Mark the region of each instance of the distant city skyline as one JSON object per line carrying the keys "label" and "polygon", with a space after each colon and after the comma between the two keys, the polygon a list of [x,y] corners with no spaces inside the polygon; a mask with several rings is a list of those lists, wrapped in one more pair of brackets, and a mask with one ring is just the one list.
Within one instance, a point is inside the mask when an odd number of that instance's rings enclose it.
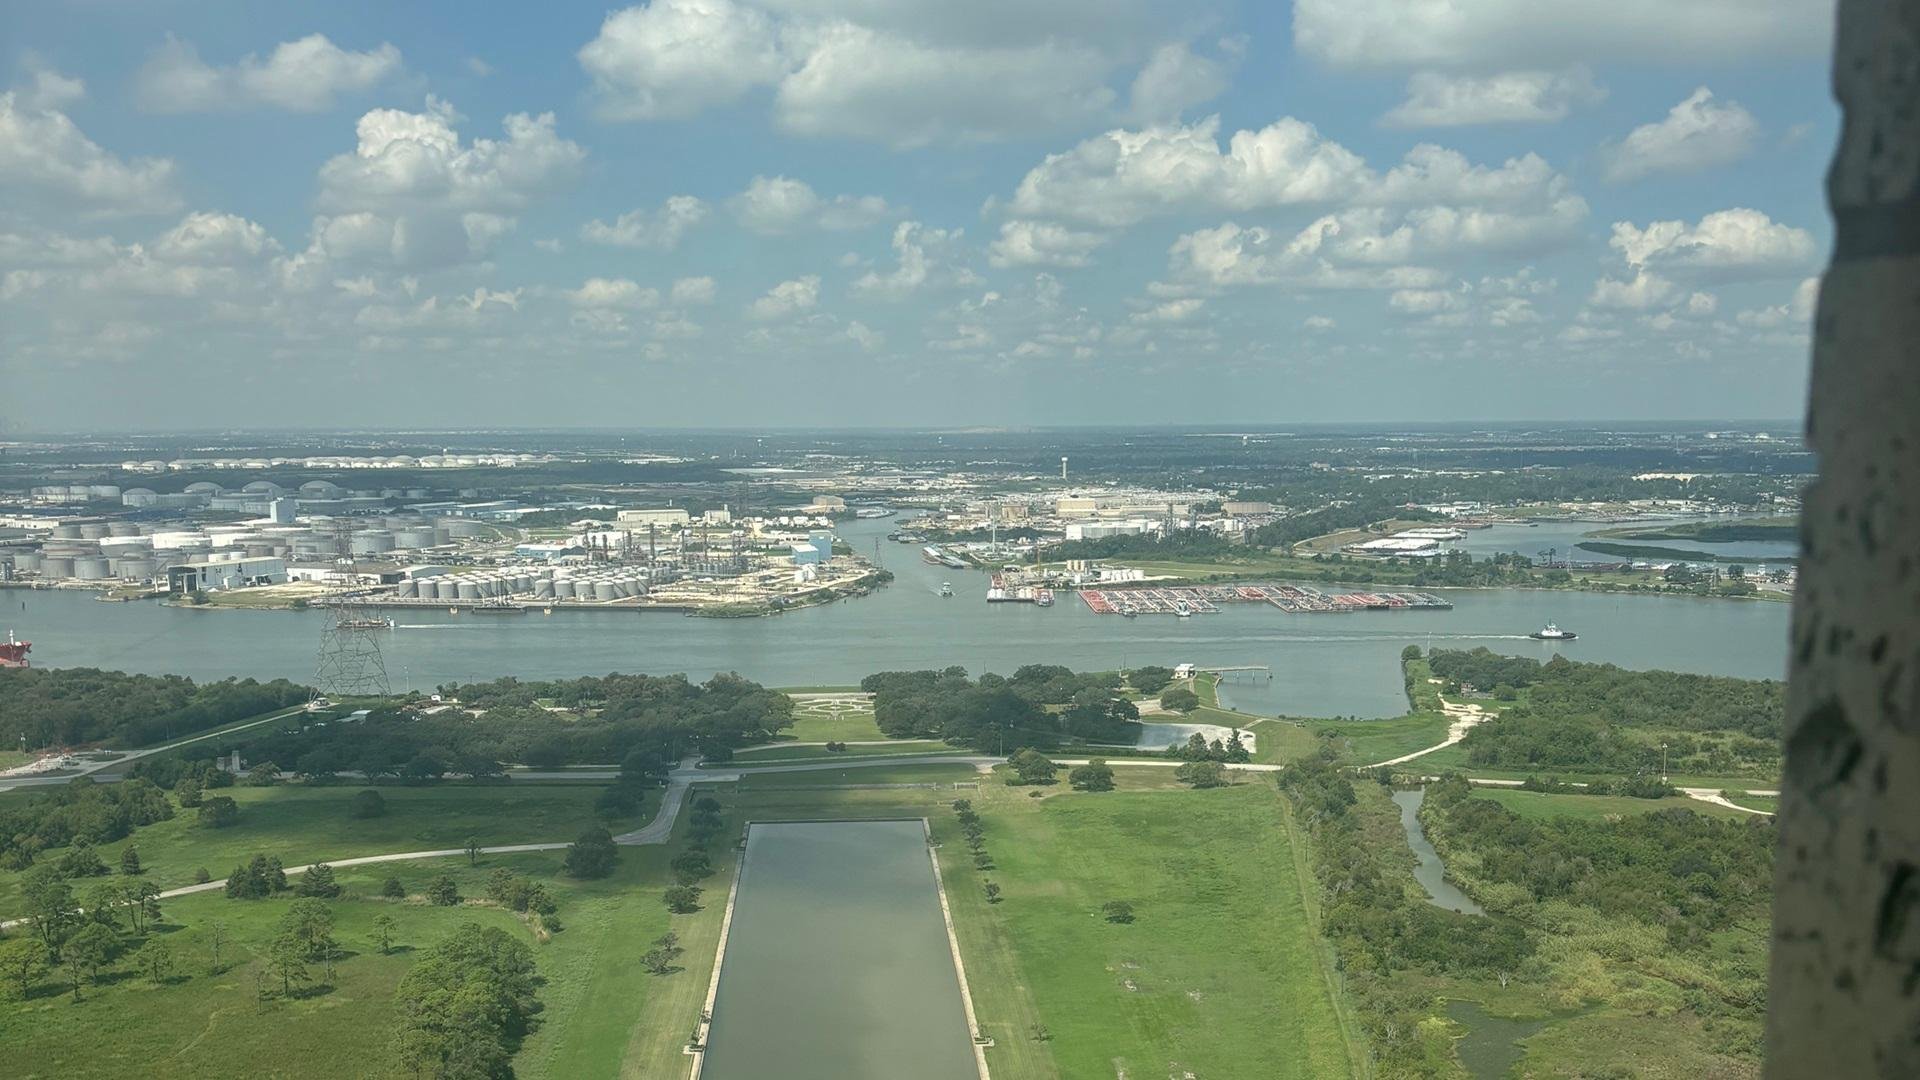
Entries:
{"label": "distant city skyline", "polygon": [[659,0],[626,8],[568,4],[533,10],[356,4],[15,6],[0,25],[0,433],[266,428],[920,428],[1534,421],[1795,420],[1804,408],[1810,314],[1831,233],[1820,186],[1838,123],[1827,86],[1832,3],[1775,2],[1296,0],[1295,4],[865,0]]}

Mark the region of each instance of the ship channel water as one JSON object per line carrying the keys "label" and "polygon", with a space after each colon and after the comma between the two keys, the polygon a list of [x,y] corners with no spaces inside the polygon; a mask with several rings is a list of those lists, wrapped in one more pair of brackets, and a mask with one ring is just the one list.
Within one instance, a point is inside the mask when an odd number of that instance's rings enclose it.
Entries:
{"label": "ship channel water", "polygon": [[[392,686],[416,689],[501,677],[554,678],[623,672],[686,673],[697,680],[725,670],[777,686],[848,685],[877,670],[962,666],[975,673],[1041,662],[1088,670],[1192,662],[1205,666],[1268,665],[1274,679],[1229,681],[1222,692],[1236,707],[1269,715],[1382,717],[1405,712],[1398,658],[1403,647],[1474,648],[1545,658],[1559,652],[1573,659],[1753,678],[1782,678],[1785,672],[1789,606],[1780,602],[1540,590],[1438,590],[1455,605],[1451,610],[1362,611],[1344,614],[1288,614],[1264,604],[1224,604],[1220,613],[1193,617],[1096,615],[1069,591],[1052,607],[985,603],[986,574],[925,564],[917,546],[887,542],[890,521],[847,522],[840,536],[893,572],[897,580],[867,596],[766,618],[713,619],[663,612],[566,611],[490,620],[437,608],[401,614],[397,629],[380,632]],[[0,590],[0,633],[10,627],[34,643],[33,660],[43,666],[107,668],[210,679],[232,676],[311,678],[324,615],[317,611],[188,610],[150,602],[102,603],[80,590]],[[1548,621],[1577,632],[1577,641],[1547,644],[1526,637]],[[948,580],[956,596],[939,595]]]}
{"label": "ship channel water", "polygon": [[978,1080],[979,1075],[923,825],[920,820],[756,823],[748,829],[745,859],[720,968],[701,1080],[889,1080],[909,1076],[930,1080]]}

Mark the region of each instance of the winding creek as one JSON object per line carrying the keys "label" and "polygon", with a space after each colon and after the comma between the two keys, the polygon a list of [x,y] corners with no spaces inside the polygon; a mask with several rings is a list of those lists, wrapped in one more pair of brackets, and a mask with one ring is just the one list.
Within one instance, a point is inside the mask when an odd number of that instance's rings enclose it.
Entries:
{"label": "winding creek", "polygon": [[1427,893],[1431,904],[1450,910],[1473,915],[1484,914],[1483,910],[1470,896],[1446,879],[1444,864],[1425,834],[1417,814],[1425,798],[1425,786],[1416,789],[1396,790],[1391,797],[1399,808],[1401,823],[1409,844],[1416,857],[1415,878]]}

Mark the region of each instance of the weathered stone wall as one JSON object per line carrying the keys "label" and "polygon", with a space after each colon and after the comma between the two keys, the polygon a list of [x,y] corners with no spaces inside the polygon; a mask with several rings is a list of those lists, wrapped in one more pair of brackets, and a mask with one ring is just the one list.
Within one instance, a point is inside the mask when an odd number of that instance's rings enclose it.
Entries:
{"label": "weathered stone wall", "polygon": [[1920,0],[1839,0],[1834,86],[1846,118],[1827,188],[1835,225],[1835,250],[1817,308],[1808,436],[1820,460],[1820,479],[1808,495],[1803,520],[1803,556],[1793,618],[1785,781],[1781,800],[1768,1032],[1768,1074],[1775,1077],[1920,1077],[1920,320]]}

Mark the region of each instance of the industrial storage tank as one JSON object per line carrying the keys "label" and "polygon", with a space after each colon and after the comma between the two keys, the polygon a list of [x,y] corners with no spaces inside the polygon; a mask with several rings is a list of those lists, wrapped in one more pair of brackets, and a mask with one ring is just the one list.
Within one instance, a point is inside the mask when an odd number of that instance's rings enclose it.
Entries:
{"label": "industrial storage tank", "polygon": [[526,593],[532,591],[534,587],[534,579],[530,574],[519,574],[514,577],[514,591],[518,593]]}
{"label": "industrial storage tank", "polygon": [[108,535],[116,537],[128,537],[141,535],[138,523],[122,521],[109,522]]}
{"label": "industrial storage tank", "polygon": [[594,598],[599,601],[611,601],[618,598],[618,594],[613,583],[606,581],[594,582]]}
{"label": "industrial storage tank", "polygon": [[557,599],[572,599],[576,597],[575,582],[571,579],[557,579],[551,583],[553,596]]}
{"label": "industrial storage tank", "polygon": [[481,598],[480,588],[476,581],[460,581],[457,586],[457,595],[460,600],[477,600]]}
{"label": "industrial storage tank", "polygon": [[397,597],[404,599],[418,598],[419,583],[411,578],[399,582],[397,588]]}
{"label": "industrial storage tank", "polygon": [[42,558],[40,568],[40,573],[43,578],[54,579],[64,579],[73,577],[75,560],[68,556],[47,556]]}
{"label": "industrial storage tank", "polygon": [[73,563],[73,577],[82,580],[105,580],[111,575],[110,561],[105,557],[96,555],[76,558]]}
{"label": "industrial storage tank", "polygon": [[482,523],[468,519],[455,518],[442,520],[436,527],[444,527],[451,538],[488,538],[493,536],[494,532]]}
{"label": "industrial storage tank", "polygon": [[51,536],[56,539],[80,539],[82,535],[82,526],[76,523],[64,523],[55,525]]}
{"label": "industrial storage tank", "polygon": [[363,530],[352,534],[349,541],[351,553],[355,555],[368,555],[385,553],[394,550],[395,544],[393,535],[383,530]]}
{"label": "industrial storage tank", "polygon": [[39,572],[42,568],[43,557],[39,551],[16,551],[12,557],[15,570],[19,572]]}
{"label": "industrial storage tank", "polygon": [[84,539],[99,539],[110,535],[110,526],[106,523],[100,522],[98,523],[86,523],[79,526],[79,536]]}
{"label": "industrial storage tank", "polygon": [[536,599],[552,599],[555,595],[555,583],[549,579],[541,579],[533,582],[533,594]]}
{"label": "industrial storage tank", "polygon": [[416,527],[402,528],[394,532],[395,548],[414,549],[436,546],[435,531],[430,527]]}
{"label": "industrial storage tank", "polygon": [[113,576],[120,578],[142,580],[156,576],[157,564],[153,558],[144,556],[123,556],[111,560]]}

